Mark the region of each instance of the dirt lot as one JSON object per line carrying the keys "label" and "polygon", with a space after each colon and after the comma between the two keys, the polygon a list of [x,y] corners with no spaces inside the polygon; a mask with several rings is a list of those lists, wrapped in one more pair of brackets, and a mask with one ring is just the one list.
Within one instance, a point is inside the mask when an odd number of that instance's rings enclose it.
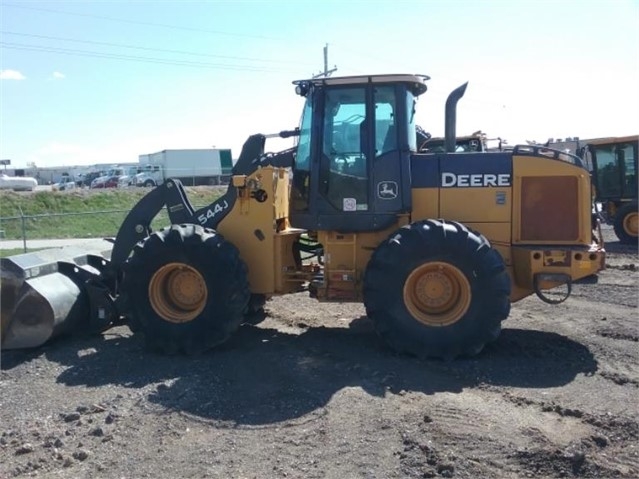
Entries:
{"label": "dirt lot", "polygon": [[257,327],[246,326],[223,348],[197,358],[163,357],[144,352],[140,340],[125,327],[114,328],[101,337],[64,339],[32,352],[3,352],[0,388],[0,478],[32,476],[58,478],[400,478],[639,477],[639,359],[637,250],[610,241],[608,265],[597,285],[577,285],[570,300],[554,308],[532,297],[516,304],[499,340],[476,358],[452,362],[424,361],[394,354],[375,335],[361,305],[320,305],[302,294],[269,301],[269,318]]}

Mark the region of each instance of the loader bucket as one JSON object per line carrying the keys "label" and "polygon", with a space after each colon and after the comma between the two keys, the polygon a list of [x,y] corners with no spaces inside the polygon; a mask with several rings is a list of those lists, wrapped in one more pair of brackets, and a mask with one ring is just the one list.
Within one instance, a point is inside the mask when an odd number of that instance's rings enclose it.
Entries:
{"label": "loader bucket", "polygon": [[109,289],[100,282],[101,269],[107,266],[113,244],[111,242],[101,239],[90,241],[80,246],[71,246],[0,258],[0,349],[16,349],[37,347],[62,334],[78,332],[98,332],[106,329],[114,319],[115,311]]}

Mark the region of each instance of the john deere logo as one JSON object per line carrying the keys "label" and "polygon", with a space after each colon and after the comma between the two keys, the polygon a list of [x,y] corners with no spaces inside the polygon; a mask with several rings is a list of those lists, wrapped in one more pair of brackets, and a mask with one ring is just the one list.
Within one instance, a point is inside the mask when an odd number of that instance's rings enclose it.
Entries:
{"label": "john deere logo", "polygon": [[507,187],[511,186],[511,174],[456,174],[448,172],[443,172],[441,179],[441,188],[456,187]]}
{"label": "john deere logo", "polygon": [[396,182],[392,181],[383,181],[377,184],[377,194],[380,199],[389,200],[395,199],[398,195],[398,187]]}

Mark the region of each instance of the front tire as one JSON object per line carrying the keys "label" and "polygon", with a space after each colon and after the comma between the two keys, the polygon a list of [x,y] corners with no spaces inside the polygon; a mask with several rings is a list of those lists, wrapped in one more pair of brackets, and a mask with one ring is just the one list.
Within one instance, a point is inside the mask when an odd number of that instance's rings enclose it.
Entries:
{"label": "front tire", "polygon": [[615,215],[614,226],[614,230],[621,243],[628,244],[637,244],[638,240],[639,219],[638,210],[638,205],[636,201],[622,205]]}
{"label": "front tire", "polygon": [[197,354],[225,342],[243,321],[250,295],[246,266],[239,256],[238,250],[213,230],[203,228],[198,225],[186,224],[172,226],[152,234],[134,248],[133,253],[125,265],[121,290],[124,300],[126,313],[132,325],[132,330],[143,331],[148,348],[159,352]]}
{"label": "front tire", "polygon": [[364,280],[364,302],[368,316],[372,319],[379,334],[395,350],[423,357],[433,357],[447,359],[478,354],[488,342],[496,340],[501,330],[501,321],[507,318],[510,311],[511,282],[500,254],[492,248],[486,238],[459,223],[448,221],[425,220],[400,228],[376,249],[368,265]]}

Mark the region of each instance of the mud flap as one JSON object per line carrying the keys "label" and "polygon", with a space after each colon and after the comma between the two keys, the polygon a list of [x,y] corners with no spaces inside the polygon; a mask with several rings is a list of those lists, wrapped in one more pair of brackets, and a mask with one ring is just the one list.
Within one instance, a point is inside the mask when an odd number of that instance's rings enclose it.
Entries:
{"label": "mud flap", "polygon": [[103,240],[95,240],[84,245],[46,250],[0,259],[0,295],[2,299],[0,311],[1,337],[1,349],[17,349],[38,347],[47,341],[63,334],[80,333],[96,333],[107,329],[118,317],[109,286],[102,281],[101,268],[106,268],[113,243]]}

